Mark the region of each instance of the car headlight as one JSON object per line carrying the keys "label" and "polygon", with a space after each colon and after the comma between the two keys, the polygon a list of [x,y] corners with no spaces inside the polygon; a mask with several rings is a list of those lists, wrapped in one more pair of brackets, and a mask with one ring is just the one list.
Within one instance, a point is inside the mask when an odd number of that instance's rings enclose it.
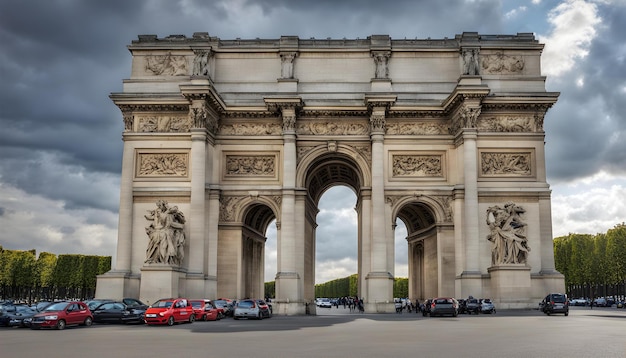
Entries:
{"label": "car headlight", "polygon": [[56,320],[58,319],[58,315],[48,315],[44,316],[45,320]]}
{"label": "car headlight", "polygon": [[164,312],[160,312],[159,315],[160,316],[162,317],[166,314]]}

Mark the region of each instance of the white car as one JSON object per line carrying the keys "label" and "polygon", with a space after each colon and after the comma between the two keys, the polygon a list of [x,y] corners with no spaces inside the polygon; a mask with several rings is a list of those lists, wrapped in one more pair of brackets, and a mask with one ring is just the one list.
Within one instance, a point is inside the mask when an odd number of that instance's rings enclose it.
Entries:
{"label": "white car", "polygon": [[331,305],[330,299],[326,298],[319,298],[316,303],[318,307],[331,308],[332,308],[332,303]]}

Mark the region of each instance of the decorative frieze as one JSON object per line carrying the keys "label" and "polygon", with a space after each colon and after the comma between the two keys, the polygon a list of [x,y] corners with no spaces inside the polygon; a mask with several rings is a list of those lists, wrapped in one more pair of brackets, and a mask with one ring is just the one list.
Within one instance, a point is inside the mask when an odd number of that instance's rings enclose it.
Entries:
{"label": "decorative frieze", "polygon": [[492,116],[490,117],[486,117],[479,119],[477,127],[480,131],[487,132],[536,132],[535,118],[528,116]]}
{"label": "decorative frieze", "polygon": [[181,55],[173,55],[170,53],[163,55],[152,55],[146,57],[145,68],[146,72],[158,76],[181,76],[188,75],[187,62],[186,57]]}
{"label": "decorative frieze", "polygon": [[442,159],[442,155],[418,155],[405,154],[401,155],[392,155],[392,177],[443,177]]}
{"label": "decorative frieze", "polygon": [[389,123],[388,121],[386,128],[387,128],[386,133],[388,135],[439,135],[448,134],[448,124],[443,123],[429,122],[416,122],[412,123],[400,122],[395,122]]}
{"label": "decorative frieze", "polygon": [[296,133],[299,135],[369,135],[369,128],[367,123],[361,122],[341,122],[335,119],[334,121],[296,122]]}
{"label": "decorative frieze", "polygon": [[226,175],[231,176],[261,176],[274,177],[276,170],[276,155],[226,155]]}
{"label": "decorative frieze", "polygon": [[482,70],[484,74],[506,74],[521,73],[525,65],[524,59],[522,56],[512,55],[506,55],[501,52],[496,52],[495,54],[485,55],[481,56]]}
{"label": "decorative frieze", "polygon": [[137,132],[189,132],[191,125],[190,117],[181,115],[179,116],[160,116],[152,115],[146,116],[140,115],[142,116],[136,116],[137,128]]}
{"label": "decorative frieze", "polygon": [[189,173],[189,154],[185,152],[183,153],[138,153],[137,157],[136,178],[178,177],[187,178]]}
{"label": "decorative frieze", "polygon": [[257,123],[249,122],[247,123],[243,123],[221,124],[219,129],[220,135],[231,135],[254,136],[277,135],[282,135],[282,128],[280,124],[276,123]]}
{"label": "decorative frieze", "polygon": [[532,152],[496,152],[480,151],[480,160],[481,176],[524,176],[528,177],[533,175],[532,167],[533,157]]}

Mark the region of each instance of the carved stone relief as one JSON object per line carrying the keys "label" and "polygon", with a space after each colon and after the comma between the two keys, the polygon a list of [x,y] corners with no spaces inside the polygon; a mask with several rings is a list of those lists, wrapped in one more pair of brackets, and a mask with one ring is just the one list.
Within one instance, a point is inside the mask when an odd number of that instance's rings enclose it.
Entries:
{"label": "carved stone relief", "polygon": [[525,209],[511,202],[507,202],[503,208],[497,205],[488,208],[486,223],[490,230],[490,234],[486,238],[492,242],[492,265],[511,264],[525,264],[530,251],[526,234],[526,223],[522,221],[521,215],[525,213]]}
{"label": "carved stone relief", "polygon": [[369,167],[370,166],[371,167],[372,158],[371,147],[370,145],[356,146],[352,146],[366,161]]}
{"label": "carved stone relief", "polygon": [[478,128],[480,131],[493,132],[535,132],[535,121],[532,117],[508,116],[504,116],[502,117],[489,117],[481,118],[478,123]]}
{"label": "carved stone relief", "polygon": [[297,122],[296,129],[297,134],[302,135],[365,135],[369,134],[368,124],[364,123],[350,122],[326,121],[322,122]]}
{"label": "carved stone relief", "polygon": [[315,148],[315,146],[298,146],[296,152],[297,158],[297,162],[298,164],[301,160],[306,154],[307,153]]}
{"label": "carved stone relief", "polygon": [[412,177],[439,177],[443,176],[442,159],[442,155],[392,155],[392,175],[395,177],[401,177],[405,176]]}
{"label": "carved stone relief", "polygon": [[138,123],[137,128],[137,132],[189,132],[191,125],[191,121],[188,116],[137,116]]}
{"label": "carved stone relief", "polygon": [[513,153],[491,152],[480,152],[481,166],[481,173],[485,176],[500,176],[504,175],[519,176],[532,176],[532,157],[530,152]]}
{"label": "carved stone relief", "polygon": [[282,135],[282,126],[277,123],[238,123],[236,124],[224,124],[220,125],[220,134],[225,135],[241,135],[252,136],[275,135]]}
{"label": "carved stone relief", "polygon": [[186,56],[178,55],[173,55],[169,53],[165,55],[157,55],[147,56],[145,67],[146,72],[156,75],[171,76],[181,76],[188,75]]}
{"label": "carved stone relief", "polygon": [[394,122],[392,123],[387,123],[387,129],[386,134],[391,135],[433,135],[448,134],[448,124],[429,122],[405,123]]}
{"label": "carved stone relief", "polygon": [[221,196],[220,199],[220,221],[225,222],[231,222],[235,220],[235,214],[239,204],[242,200],[246,198],[245,196]]}
{"label": "carved stone relief", "polygon": [[521,73],[525,65],[523,56],[506,55],[501,52],[496,53],[491,55],[485,55],[481,56],[482,61],[482,66],[483,72],[489,74],[500,74]]}
{"label": "carved stone relief", "polygon": [[188,169],[189,157],[188,153],[138,153],[136,177],[160,177],[164,176],[183,177],[188,177]]}
{"label": "carved stone relief", "polygon": [[226,175],[245,175],[268,176],[274,177],[275,173],[276,157],[272,155],[246,156],[234,155],[226,155]]}

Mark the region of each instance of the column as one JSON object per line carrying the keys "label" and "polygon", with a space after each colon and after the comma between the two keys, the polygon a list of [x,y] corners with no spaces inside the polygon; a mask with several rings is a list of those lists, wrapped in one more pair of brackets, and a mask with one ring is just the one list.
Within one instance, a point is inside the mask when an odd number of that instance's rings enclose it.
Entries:
{"label": "column", "polygon": [[463,228],[465,245],[465,255],[466,257],[464,274],[480,274],[479,259],[479,234],[477,172],[478,168],[477,159],[477,130],[474,128],[465,128],[463,134],[464,184],[465,189],[464,204],[464,224]]}
{"label": "column", "polygon": [[133,187],[134,165],[134,149],[130,144],[124,134],[124,144],[122,162],[122,171],[120,185],[120,204],[119,211],[118,240],[116,258],[115,271],[131,273],[132,241],[133,205]]}
{"label": "column", "polygon": [[202,274],[203,270],[204,252],[205,212],[205,191],[206,179],[205,175],[206,171],[206,140],[207,136],[205,128],[191,128],[191,156],[190,160],[191,172],[191,196],[190,201],[191,211],[189,221],[190,226],[189,251],[189,262],[188,273],[193,274]]}

